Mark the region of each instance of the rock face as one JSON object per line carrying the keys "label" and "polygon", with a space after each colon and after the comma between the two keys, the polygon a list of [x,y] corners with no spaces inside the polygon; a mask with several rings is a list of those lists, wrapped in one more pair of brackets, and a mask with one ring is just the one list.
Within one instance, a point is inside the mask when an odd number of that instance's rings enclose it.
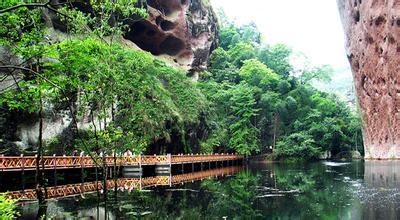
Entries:
{"label": "rock face", "polygon": [[131,29],[124,37],[133,42],[142,49],[150,52],[154,55],[164,57],[177,64],[187,70],[196,78],[199,71],[206,69],[208,57],[211,51],[216,47],[217,41],[217,18],[210,5],[201,0],[147,0],[147,5],[149,16],[147,19],[128,23]]}
{"label": "rock face", "polygon": [[346,37],[346,44],[347,54],[352,70],[355,81],[355,86],[364,124],[364,132],[365,158],[376,159],[383,159],[400,158],[400,0],[338,0],[338,4]]}

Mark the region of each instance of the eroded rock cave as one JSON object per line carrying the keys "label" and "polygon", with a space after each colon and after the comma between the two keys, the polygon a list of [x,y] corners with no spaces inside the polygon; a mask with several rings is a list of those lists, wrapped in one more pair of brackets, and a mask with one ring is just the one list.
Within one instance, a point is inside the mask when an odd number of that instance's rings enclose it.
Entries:
{"label": "eroded rock cave", "polygon": [[217,19],[210,5],[207,4],[200,0],[147,0],[147,6],[149,14],[149,18],[139,21],[130,23],[130,30],[124,37],[133,42],[142,49],[148,51],[157,56],[161,56],[182,67],[196,77],[198,72],[206,69],[208,57],[211,51],[216,47],[217,41]]}
{"label": "eroded rock cave", "polygon": [[364,134],[365,158],[376,159],[396,159],[400,158],[400,0],[338,0],[338,5],[345,32],[347,56],[351,65],[354,78],[356,91],[364,125],[363,130]]}

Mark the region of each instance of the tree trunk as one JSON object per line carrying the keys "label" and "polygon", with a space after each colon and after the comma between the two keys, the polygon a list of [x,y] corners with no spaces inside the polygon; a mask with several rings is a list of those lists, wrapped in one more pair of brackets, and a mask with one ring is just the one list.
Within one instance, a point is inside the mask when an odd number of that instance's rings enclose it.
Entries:
{"label": "tree trunk", "polygon": [[276,146],[277,130],[278,118],[278,114],[275,113],[274,115],[273,130],[273,148],[274,150]]}
{"label": "tree trunk", "polygon": [[[39,119],[39,130],[38,145],[36,163],[36,175],[35,173],[36,189],[37,197],[39,204],[39,208],[38,212],[37,219],[41,219],[42,217],[46,215],[47,209],[46,205],[45,204],[45,200],[47,197],[47,195],[44,183],[44,170],[43,149],[43,107],[42,96],[40,92],[40,96]],[[43,195],[43,190],[41,189],[44,189],[45,193],[45,195]],[[40,168],[41,165],[41,170]]]}

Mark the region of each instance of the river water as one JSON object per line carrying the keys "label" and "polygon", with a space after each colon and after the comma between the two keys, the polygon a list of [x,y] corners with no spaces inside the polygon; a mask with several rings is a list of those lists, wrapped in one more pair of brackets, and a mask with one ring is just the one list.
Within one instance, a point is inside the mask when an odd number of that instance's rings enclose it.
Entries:
{"label": "river water", "polygon": [[[87,219],[400,219],[400,161],[357,161],[355,162],[322,162],[303,164],[264,163],[252,163],[239,172],[225,177],[209,178],[202,181],[196,181],[171,187],[151,187],[140,192],[136,190],[119,192],[117,197],[111,192],[106,202],[93,194],[82,197],[74,197],[48,201],[47,207],[47,218],[66,219],[82,218]],[[20,209],[22,219],[34,218],[37,208],[36,204],[24,204]]]}

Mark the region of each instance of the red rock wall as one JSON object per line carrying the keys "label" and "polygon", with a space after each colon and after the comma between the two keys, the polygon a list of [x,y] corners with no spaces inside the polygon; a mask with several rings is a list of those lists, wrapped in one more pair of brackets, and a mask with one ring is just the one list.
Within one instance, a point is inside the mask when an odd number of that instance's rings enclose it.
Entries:
{"label": "red rock wall", "polygon": [[337,0],[344,28],[346,39],[346,46],[347,54],[352,70],[355,82],[355,86],[359,104],[364,122],[364,134],[365,158],[376,159],[381,159],[400,158],[400,41],[400,0]]}
{"label": "red rock wall", "polygon": [[203,0],[147,0],[147,7],[149,15],[147,19],[129,23],[131,30],[124,37],[133,42],[142,49],[150,52],[154,55],[167,58],[166,62],[174,63],[189,71],[196,78],[196,74],[206,69],[209,55],[216,46],[217,42],[217,19],[211,6]]}

